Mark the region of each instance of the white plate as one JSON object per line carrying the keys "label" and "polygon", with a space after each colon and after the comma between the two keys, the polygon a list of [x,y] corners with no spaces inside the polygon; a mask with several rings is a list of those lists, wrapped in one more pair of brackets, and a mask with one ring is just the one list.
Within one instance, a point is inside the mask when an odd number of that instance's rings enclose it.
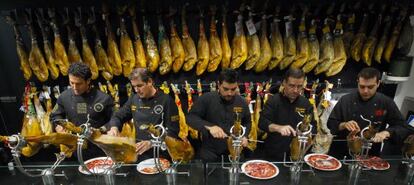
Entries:
{"label": "white plate", "polygon": [[[151,168],[156,169],[155,160],[155,158],[151,158],[140,162],[136,167],[137,171],[143,174],[157,174],[160,172],[157,170],[155,170],[151,172],[146,171],[146,169]],[[163,171],[164,170],[170,167],[170,163],[167,159],[161,158],[160,157],[160,161],[163,167]]]}
{"label": "white plate", "polygon": [[374,167],[371,169],[375,170],[380,171],[388,170],[390,167],[390,165],[387,161],[387,166],[383,168]]}
{"label": "white plate", "polygon": [[[373,166],[375,165],[370,164],[370,166],[369,166],[365,163],[363,161],[359,162],[366,168],[375,170],[379,171],[388,170],[390,168],[390,164],[385,160],[379,157],[374,156],[370,156],[367,160],[367,162],[373,163],[373,161],[376,163],[384,163],[388,164],[384,167],[380,167],[380,168]],[[378,162],[375,160],[379,160]]]}
{"label": "white plate", "polygon": [[[311,154],[307,154],[304,158],[305,162],[310,166],[316,169],[324,171],[334,171],[340,169],[342,166],[341,162],[337,159],[336,158],[329,155],[324,154],[320,154],[315,153]],[[329,169],[323,168],[319,166],[316,166],[309,161],[309,158],[316,155],[322,156],[322,158],[320,159],[322,162],[326,161],[328,166],[330,164],[331,164],[330,160],[337,162],[339,165],[337,167]]]}
{"label": "white plate", "polygon": [[[106,170],[107,169],[113,165],[100,165],[95,167],[91,169],[88,169],[94,174],[100,174],[105,172]],[[97,157],[88,160],[84,162],[86,166],[90,163],[93,162],[95,162],[99,160],[104,161],[106,161],[106,163],[110,161],[112,162],[112,159],[108,157]],[[78,168],[79,172],[84,173],[82,174],[89,175],[90,173],[88,171],[84,170],[82,166],[79,166]]]}
{"label": "white plate", "polygon": [[[268,161],[262,160],[252,160],[245,162],[241,167],[242,172],[249,177],[256,179],[262,179],[260,180],[270,179],[275,177],[279,174],[279,170],[277,166],[272,163]],[[247,165],[251,164],[254,163],[260,163],[269,165],[275,168],[276,170],[276,172],[272,175],[268,177],[257,177],[250,174],[246,170]]]}

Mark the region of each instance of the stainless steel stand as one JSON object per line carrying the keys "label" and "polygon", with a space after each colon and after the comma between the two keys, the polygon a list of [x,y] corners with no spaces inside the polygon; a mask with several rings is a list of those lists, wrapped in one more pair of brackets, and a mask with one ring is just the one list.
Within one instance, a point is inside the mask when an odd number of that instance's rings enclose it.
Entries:
{"label": "stainless steel stand", "polygon": [[300,183],[301,173],[304,172],[310,172],[314,174],[314,172],[312,168],[309,169],[311,170],[303,170],[304,156],[306,152],[310,147],[310,144],[308,147],[307,145],[309,137],[311,137],[311,133],[313,126],[309,124],[309,129],[305,131],[302,131],[299,129],[302,123],[303,122],[299,122],[296,127],[296,131],[299,143],[299,157],[297,161],[294,161],[290,160],[294,163],[291,165],[287,165],[286,160],[286,155],[284,158],[284,166],[289,167],[290,171],[290,181],[292,185],[296,185]]}
{"label": "stainless steel stand", "polygon": [[413,185],[414,185],[414,156],[410,157],[406,155],[406,157],[405,155],[406,160],[402,161],[402,164],[407,164],[407,173],[404,175],[403,176],[402,184]]}
{"label": "stainless steel stand", "polygon": [[[57,158],[55,162],[50,168],[44,169],[31,169],[29,170],[24,168],[20,160],[20,154],[22,149],[26,144],[26,142],[23,137],[19,133],[18,135],[14,135],[10,136],[7,138],[8,144],[8,146],[11,150],[12,155],[17,167],[19,170],[21,172],[27,176],[32,177],[42,177],[43,184],[46,185],[55,185],[55,182],[54,177],[57,176],[63,176],[67,179],[68,179],[64,172],[60,174],[55,174],[54,171],[59,164],[65,159],[65,155],[63,153],[59,154],[56,154],[56,158]],[[39,171],[42,173],[38,174],[31,173],[33,171]]]}
{"label": "stainless steel stand", "polygon": [[[362,162],[359,162],[357,157],[360,157],[360,159],[364,160],[368,159],[369,150],[373,147],[372,146],[371,138],[365,138],[363,134],[366,130],[367,132],[370,126],[366,126],[360,133],[360,138],[362,142],[361,153],[359,154],[355,154],[350,151],[349,152],[353,159],[353,162],[349,165],[348,170],[349,168],[349,174],[348,185],[354,185],[358,184],[363,167],[361,163]],[[371,121],[366,119],[361,115],[362,119],[369,122],[370,124],[368,125],[371,125]]]}
{"label": "stainless steel stand", "polygon": [[[167,184],[170,185],[176,185],[177,183],[177,175],[179,175],[183,174],[189,176],[191,172],[178,172],[177,170],[177,166],[182,162],[180,161],[173,161],[171,166],[167,169],[165,171],[163,170],[162,165],[160,161],[160,150],[166,151],[167,147],[165,141],[165,137],[167,133],[167,129],[163,126],[164,119],[163,118],[163,112],[161,115],[161,123],[154,126],[153,128],[159,132],[155,133],[151,133],[151,146],[153,149],[153,155],[155,166],[158,170],[160,172],[164,171],[164,173],[166,177]],[[149,129],[150,125],[142,125],[140,129],[145,130]]]}
{"label": "stainless steel stand", "polygon": [[160,150],[166,150],[166,145],[164,141],[165,133],[166,135],[166,130],[164,126],[162,125],[163,121],[159,124],[154,126],[155,128],[161,130],[161,132],[157,135],[151,133],[152,140],[151,138],[151,145],[153,149],[153,154],[155,165],[159,172],[161,172],[163,171],[161,162],[160,161]]}
{"label": "stainless steel stand", "polygon": [[[224,159],[222,159],[222,168],[225,169],[229,170],[229,181],[230,185],[238,185],[240,181],[239,179],[240,173],[242,173],[241,169],[240,168],[240,154],[242,150],[242,139],[244,136],[246,132],[246,127],[242,126],[239,127],[241,127],[241,131],[240,133],[236,133],[235,131],[234,124],[230,129],[231,136],[232,140],[232,145],[235,155],[233,159],[231,155],[228,156],[231,163],[231,167],[225,167],[224,163]],[[238,113],[237,115],[237,121],[238,119]]]}
{"label": "stainless steel stand", "polygon": [[127,174],[123,173],[117,173],[115,172],[117,168],[121,167],[122,163],[118,163],[114,162],[111,167],[105,168],[105,169],[103,173],[97,173],[92,171],[88,169],[84,161],[83,156],[83,150],[82,150],[85,140],[85,139],[89,140],[94,131],[90,126],[89,120],[89,115],[86,117],[88,118],[86,123],[85,123],[80,126],[82,129],[82,133],[78,134],[77,149],[77,153],[78,161],[84,170],[90,174],[95,175],[100,175],[104,177],[104,181],[106,185],[115,185],[115,175],[125,176],[126,178]]}
{"label": "stainless steel stand", "polygon": [[167,169],[166,169],[165,173],[167,182],[168,185],[176,185],[177,177],[177,171],[175,167],[171,167]]}

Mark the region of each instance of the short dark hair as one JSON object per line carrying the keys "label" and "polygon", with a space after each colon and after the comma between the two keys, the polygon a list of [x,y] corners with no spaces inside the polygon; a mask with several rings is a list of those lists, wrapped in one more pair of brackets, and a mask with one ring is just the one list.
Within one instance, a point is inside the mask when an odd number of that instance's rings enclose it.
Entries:
{"label": "short dark hair", "polygon": [[218,79],[219,83],[222,84],[224,80],[225,81],[229,83],[237,83],[238,79],[238,75],[237,71],[233,70],[235,69],[225,68],[227,69],[223,69],[220,73]]}
{"label": "short dark hair", "polygon": [[87,80],[91,79],[92,74],[90,69],[88,65],[84,63],[78,62],[76,62],[71,64],[68,70],[68,74],[78,77],[83,78],[81,79]]}
{"label": "short dark hair", "polygon": [[305,74],[303,70],[295,68],[289,68],[285,73],[283,78],[285,82],[286,81],[287,81],[289,77],[295,78],[296,79],[305,78]]}
{"label": "short dark hair", "polygon": [[379,81],[381,77],[381,74],[379,70],[375,68],[371,67],[365,67],[367,68],[363,68],[358,74],[358,79],[360,78],[369,79],[376,78],[377,81]]}
{"label": "short dark hair", "polygon": [[146,68],[135,68],[131,73],[128,78],[130,79],[128,80],[134,80],[139,79],[146,83],[148,83],[150,79],[153,79],[151,72]]}

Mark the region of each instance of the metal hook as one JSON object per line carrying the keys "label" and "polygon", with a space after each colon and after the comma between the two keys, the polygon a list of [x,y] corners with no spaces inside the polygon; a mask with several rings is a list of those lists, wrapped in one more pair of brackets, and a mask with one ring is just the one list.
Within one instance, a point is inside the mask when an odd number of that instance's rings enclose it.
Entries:
{"label": "metal hook", "polygon": [[118,15],[121,16],[125,13],[128,7],[126,4],[121,4],[123,5],[117,5],[116,8]]}
{"label": "metal hook", "polygon": [[48,15],[51,19],[54,19],[56,15],[55,9],[53,8],[49,8],[47,9]]}
{"label": "metal hook", "polygon": [[[46,25],[46,21],[44,16],[43,9],[39,8],[39,10],[38,8],[36,12],[35,10],[35,15],[37,18],[37,22],[42,32],[42,34],[44,34],[44,29],[45,31],[47,27],[44,25]],[[46,35],[42,35],[45,36],[46,36]]]}
{"label": "metal hook", "polygon": [[24,16],[28,24],[32,24],[33,19],[32,16],[32,10],[30,8],[26,8],[25,11],[25,12]]}
{"label": "metal hook", "polygon": [[43,9],[41,8],[37,8],[39,9],[35,10],[35,14],[37,18],[38,23],[42,25],[45,24],[46,20],[45,22],[45,18],[44,16]]}
{"label": "metal hook", "polygon": [[60,13],[62,17],[63,23],[64,24],[69,24],[70,20],[69,15],[69,11],[68,7],[65,7],[64,10],[64,12]]}
{"label": "metal hook", "polygon": [[76,12],[75,10],[74,13],[74,17],[75,25],[78,27],[82,26],[82,18],[81,11],[81,7],[78,7]]}
{"label": "metal hook", "polygon": [[77,10],[79,14],[80,19],[82,20],[82,7],[78,6],[80,7],[77,7]]}
{"label": "metal hook", "polygon": [[200,5],[198,5],[199,12],[200,16],[200,18],[204,18],[204,13]]}
{"label": "metal hook", "polygon": [[216,5],[212,5],[209,7],[210,13],[210,14],[215,15],[217,11],[217,6]]}
{"label": "metal hook", "polygon": [[7,15],[4,17],[6,22],[7,23],[11,25],[16,25],[16,21],[12,14],[12,12],[10,12],[10,15]]}
{"label": "metal hook", "polygon": [[89,8],[91,9],[90,13],[89,14],[88,21],[87,19],[87,24],[94,24],[96,21],[96,17],[94,7]]}
{"label": "metal hook", "polygon": [[177,9],[177,8],[170,6],[169,9],[169,13],[165,16],[172,18],[170,19],[174,19],[172,17],[176,14],[178,10]]}

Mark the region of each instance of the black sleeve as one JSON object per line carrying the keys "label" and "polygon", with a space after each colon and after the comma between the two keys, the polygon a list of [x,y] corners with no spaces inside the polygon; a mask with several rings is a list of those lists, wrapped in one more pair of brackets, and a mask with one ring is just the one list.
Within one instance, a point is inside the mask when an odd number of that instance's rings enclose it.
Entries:
{"label": "black sleeve", "polygon": [[213,126],[214,124],[204,120],[205,115],[206,116],[208,101],[205,95],[199,97],[197,101],[195,102],[190,111],[186,117],[187,124],[189,125],[200,132],[204,135],[208,135],[209,133],[205,126]]}
{"label": "black sleeve", "polygon": [[[114,102],[112,98],[113,97],[107,96],[109,97],[105,100],[106,104],[104,111],[104,113],[107,119],[106,120],[106,121],[110,120],[113,115],[114,109]],[[108,124],[110,123],[108,123],[104,125],[106,128],[110,128],[112,126]]]}
{"label": "black sleeve", "polygon": [[267,132],[269,132],[269,126],[270,124],[275,122],[274,117],[277,115],[273,112],[276,111],[277,103],[275,99],[276,96],[271,96],[264,105],[263,108],[263,109],[260,114],[259,123],[259,128],[264,131]]}
{"label": "black sleeve", "polygon": [[109,122],[109,123],[105,124],[109,127],[113,127],[114,126],[118,127],[118,129],[121,129],[122,124],[132,119],[132,110],[131,112],[132,99],[136,96],[130,96],[126,103],[116,112],[114,113],[113,114]]}
{"label": "black sleeve", "polygon": [[389,127],[386,129],[394,140],[399,143],[403,140],[408,136],[409,132],[408,128],[404,125],[404,120],[402,115],[395,103],[391,100],[389,100],[386,105],[387,115],[386,113],[385,123],[389,124]]}
{"label": "black sleeve", "polygon": [[328,117],[327,125],[330,130],[332,135],[338,135],[339,133],[339,126],[341,122],[345,121],[343,117],[343,99],[341,98],[337,103],[330,114],[329,119]]}
{"label": "black sleeve", "polygon": [[168,130],[168,135],[174,137],[174,138],[178,138],[179,130],[179,117],[178,110],[177,106],[172,98],[168,96],[168,99],[166,103],[166,109],[164,117],[164,125]]}
{"label": "black sleeve", "polygon": [[53,109],[49,119],[50,119],[51,123],[56,127],[56,124],[58,120],[66,119],[66,113],[63,104],[62,96],[60,96],[57,100],[54,108]]}
{"label": "black sleeve", "polygon": [[252,123],[250,111],[248,106],[245,102],[243,107],[244,113],[243,114],[242,124],[245,128],[246,127],[245,135],[247,138],[250,132],[251,124],[251,121]]}

